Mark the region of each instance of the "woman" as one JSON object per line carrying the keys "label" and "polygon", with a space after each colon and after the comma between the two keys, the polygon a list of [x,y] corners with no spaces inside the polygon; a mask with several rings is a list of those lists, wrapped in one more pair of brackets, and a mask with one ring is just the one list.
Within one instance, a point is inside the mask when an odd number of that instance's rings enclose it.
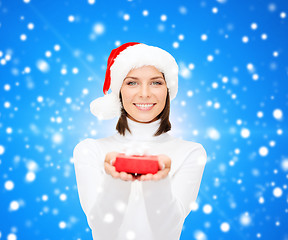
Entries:
{"label": "woman", "polygon": [[[105,95],[93,101],[90,106],[91,112],[100,119],[108,119],[119,117],[116,128],[117,132],[112,136],[100,139],[86,139],[77,144],[73,152],[76,176],[80,202],[95,240],[122,240],[126,239],[145,240],[179,240],[184,221],[191,209],[191,205],[197,197],[207,157],[206,152],[201,144],[187,141],[173,137],[167,133],[172,128],[169,119],[170,101],[176,97],[178,86],[178,66],[174,58],[167,52],[157,47],[150,46],[140,43],[126,43],[113,50],[109,55],[103,91]],[[136,154],[141,155],[145,154],[158,156],[159,169],[157,173],[138,176],[123,172],[117,172],[113,166],[117,153]],[[107,92],[111,86],[111,94]]]}

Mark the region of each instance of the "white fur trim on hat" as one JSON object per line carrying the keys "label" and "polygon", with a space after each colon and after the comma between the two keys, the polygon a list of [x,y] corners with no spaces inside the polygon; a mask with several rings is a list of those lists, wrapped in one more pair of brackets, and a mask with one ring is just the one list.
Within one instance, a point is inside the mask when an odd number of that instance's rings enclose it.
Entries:
{"label": "white fur trim on hat", "polygon": [[174,58],[166,51],[160,48],[143,44],[138,44],[127,48],[118,55],[110,69],[111,71],[111,85],[110,87],[113,92],[119,93],[124,79],[127,75],[131,69],[141,67],[145,65],[151,65],[157,68],[159,71],[164,73],[167,86],[169,90],[170,97],[170,101],[176,97],[178,89],[178,66]]}

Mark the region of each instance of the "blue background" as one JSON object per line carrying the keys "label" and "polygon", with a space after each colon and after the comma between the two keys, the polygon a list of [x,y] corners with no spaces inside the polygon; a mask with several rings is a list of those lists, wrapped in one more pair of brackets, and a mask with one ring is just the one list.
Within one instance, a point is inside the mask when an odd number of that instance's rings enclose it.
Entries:
{"label": "blue background", "polygon": [[98,138],[109,136],[114,133],[117,119],[101,122],[88,111],[91,100],[104,95],[102,91],[108,56],[112,49],[125,42],[136,41],[163,48],[174,56],[180,67],[178,96],[171,103],[171,134],[187,140],[201,143],[207,151],[208,158],[196,204],[184,224],[181,239],[205,240],[210,239],[288,239],[288,206],[287,181],[288,175],[287,124],[288,24],[287,13],[288,3],[284,1],[249,0],[237,1],[226,0],[210,1],[143,1],[139,0],[125,1],[98,0],[94,2],[82,1],[27,1],[0,1],[0,208],[0,239],[10,240],[21,239],[93,239],[79,202],[73,165],[72,152],[76,144],[87,137]]}

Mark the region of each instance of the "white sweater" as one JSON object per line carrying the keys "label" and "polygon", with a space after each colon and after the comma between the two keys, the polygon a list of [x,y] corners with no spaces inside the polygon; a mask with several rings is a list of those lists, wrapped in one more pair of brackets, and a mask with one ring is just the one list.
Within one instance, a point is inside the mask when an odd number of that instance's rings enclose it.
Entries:
{"label": "white sweater", "polygon": [[[155,137],[153,135],[159,127],[160,120],[147,124],[139,123],[127,118],[128,125],[133,134],[130,134],[127,130],[124,137],[117,132],[112,136],[100,139],[86,139],[77,144],[73,152],[73,156],[80,202],[92,232],[94,240],[173,240],[178,240],[185,220],[190,211],[191,203],[195,201],[197,197],[207,157],[206,152],[201,144],[184,140],[171,136],[168,132]],[[154,155],[165,154],[171,158],[171,169],[167,177],[158,181],[124,181],[120,179],[115,179],[104,171],[104,161],[106,153],[114,151],[130,154],[139,154],[143,153]]]}

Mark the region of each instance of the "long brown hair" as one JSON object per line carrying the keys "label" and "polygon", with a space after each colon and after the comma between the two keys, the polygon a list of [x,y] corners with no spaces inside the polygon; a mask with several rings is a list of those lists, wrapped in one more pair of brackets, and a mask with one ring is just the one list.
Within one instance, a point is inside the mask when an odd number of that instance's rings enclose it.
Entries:
{"label": "long brown hair", "polygon": [[[154,136],[158,136],[162,134],[171,130],[171,124],[169,120],[170,108],[170,97],[169,92],[167,87],[167,94],[165,106],[161,113],[157,116],[157,120],[160,119],[160,125],[156,132],[155,134],[154,132]],[[119,96],[121,104],[121,115],[118,120],[116,127],[116,129],[119,133],[121,135],[125,136],[125,129],[127,129],[131,134],[131,131],[128,126],[127,117],[127,113],[123,106],[122,99],[121,91],[120,90]]]}

